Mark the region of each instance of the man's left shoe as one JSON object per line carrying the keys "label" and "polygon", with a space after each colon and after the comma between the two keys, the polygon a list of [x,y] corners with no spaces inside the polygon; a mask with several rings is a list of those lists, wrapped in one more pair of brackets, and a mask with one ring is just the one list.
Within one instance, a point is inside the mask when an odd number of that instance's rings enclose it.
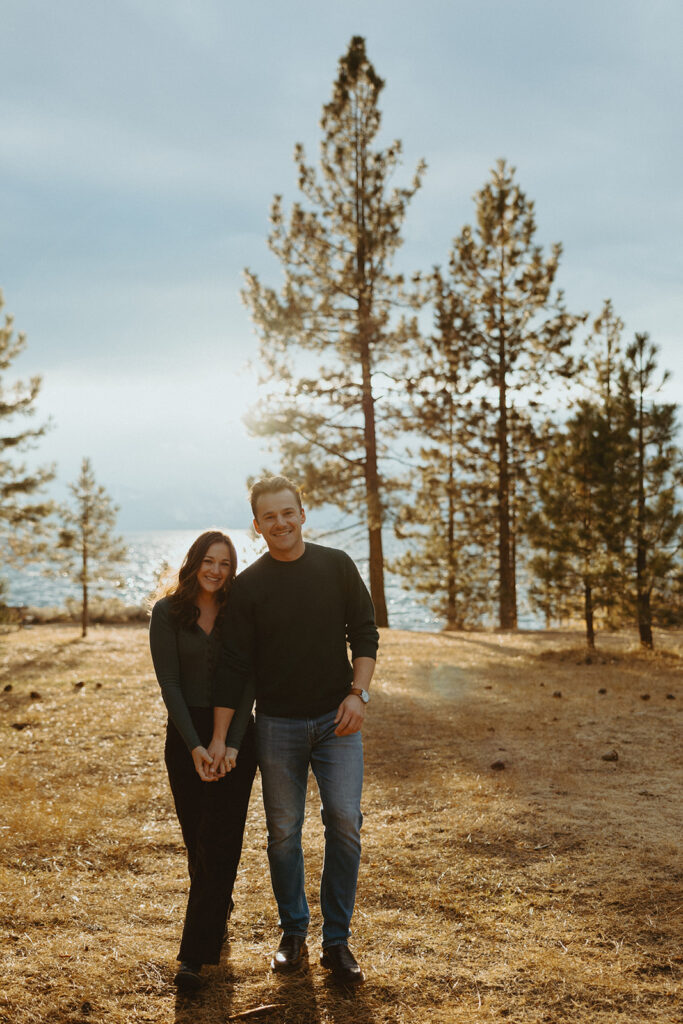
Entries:
{"label": "man's left shoe", "polygon": [[337,944],[323,949],[320,959],[321,965],[331,971],[335,980],[346,986],[357,986],[365,982],[365,977],[360,967],[346,944]]}

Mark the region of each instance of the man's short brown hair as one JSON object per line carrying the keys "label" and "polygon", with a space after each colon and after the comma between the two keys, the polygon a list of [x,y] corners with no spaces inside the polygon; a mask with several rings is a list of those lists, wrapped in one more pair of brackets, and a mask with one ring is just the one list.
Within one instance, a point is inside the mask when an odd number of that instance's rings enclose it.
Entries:
{"label": "man's short brown hair", "polygon": [[291,480],[281,474],[275,476],[265,477],[255,481],[250,487],[249,498],[254,518],[257,518],[256,508],[259,497],[265,494],[270,494],[288,490],[292,492],[295,496],[300,510],[302,509],[302,500],[300,490]]}

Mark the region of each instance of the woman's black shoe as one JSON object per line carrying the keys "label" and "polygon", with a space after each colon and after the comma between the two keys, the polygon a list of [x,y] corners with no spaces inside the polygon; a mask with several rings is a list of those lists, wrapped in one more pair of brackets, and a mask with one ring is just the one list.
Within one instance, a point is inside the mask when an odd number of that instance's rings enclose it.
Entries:
{"label": "woman's black shoe", "polygon": [[224,945],[229,939],[229,922],[233,912],[234,908],[234,902],[231,897],[230,901],[227,914],[225,930],[223,935],[222,942]]}
{"label": "woman's black shoe", "polygon": [[202,985],[201,971],[202,965],[192,962],[182,961],[174,978],[174,982],[177,987],[185,991],[197,991]]}

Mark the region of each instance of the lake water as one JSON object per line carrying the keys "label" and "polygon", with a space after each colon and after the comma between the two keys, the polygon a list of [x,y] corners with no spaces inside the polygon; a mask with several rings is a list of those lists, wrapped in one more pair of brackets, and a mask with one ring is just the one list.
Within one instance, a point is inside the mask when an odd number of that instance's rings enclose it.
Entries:
{"label": "lake water", "polygon": [[[99,592],[105,594],[113,593],[127,604],[140,605],[155,587],[159,569],[164,561],[177,570],[190,545],[202,530],[157,530],[125,533],[124,539],[128,547],[128,556],[121,573],[124,583],[123,587],[112,590],[111,586],[104,585]],[[7,604],[15,606],[61,607],[68,597],[79,597],[79,588],[66,577],[46,577],[37,564],[20,570],[5,569],[2,574],[8,582]],[[425,606],[416,601],[410,592],[403,589],[399,578],[387,573],[385,584],[390,624],[395,628],[429,631],[441,629],[443,623]],[[238,552],[239,567],[243,568],[261,554],[265,547],[260,538],[255,539],[249,531],[226,529]],[[357,543],[346,548],[355,560],[364,579],[368,581],[368,561],[361,544]],[[309,530],[308,535],[312,541],[316,537]],[[331,546],[347,546],[331,541]]]}

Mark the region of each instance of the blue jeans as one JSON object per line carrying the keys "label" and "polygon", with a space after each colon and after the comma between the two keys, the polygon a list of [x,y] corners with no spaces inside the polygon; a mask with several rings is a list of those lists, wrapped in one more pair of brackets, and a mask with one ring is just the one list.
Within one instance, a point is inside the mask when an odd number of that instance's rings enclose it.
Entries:
{"label": "blue jeans", "polygon": [[363,776],[363,752],[361,732],[341,737],[334,735],[336,709],[318,718],[300,719],[267,716],[256,712],[257,755],[261,776],[268,837],[268,855],[273,889],[284,934],[306,935],[310,917],[305,891],[304,865],[301,837],[310,764],[316,778],[321,799],[321,813],[325,836],[325,851],[320,890],[320,900],[323,919],[323,948],[347,942],[354,905],[361,849],[360,834],[362,819],[360,804]]}

